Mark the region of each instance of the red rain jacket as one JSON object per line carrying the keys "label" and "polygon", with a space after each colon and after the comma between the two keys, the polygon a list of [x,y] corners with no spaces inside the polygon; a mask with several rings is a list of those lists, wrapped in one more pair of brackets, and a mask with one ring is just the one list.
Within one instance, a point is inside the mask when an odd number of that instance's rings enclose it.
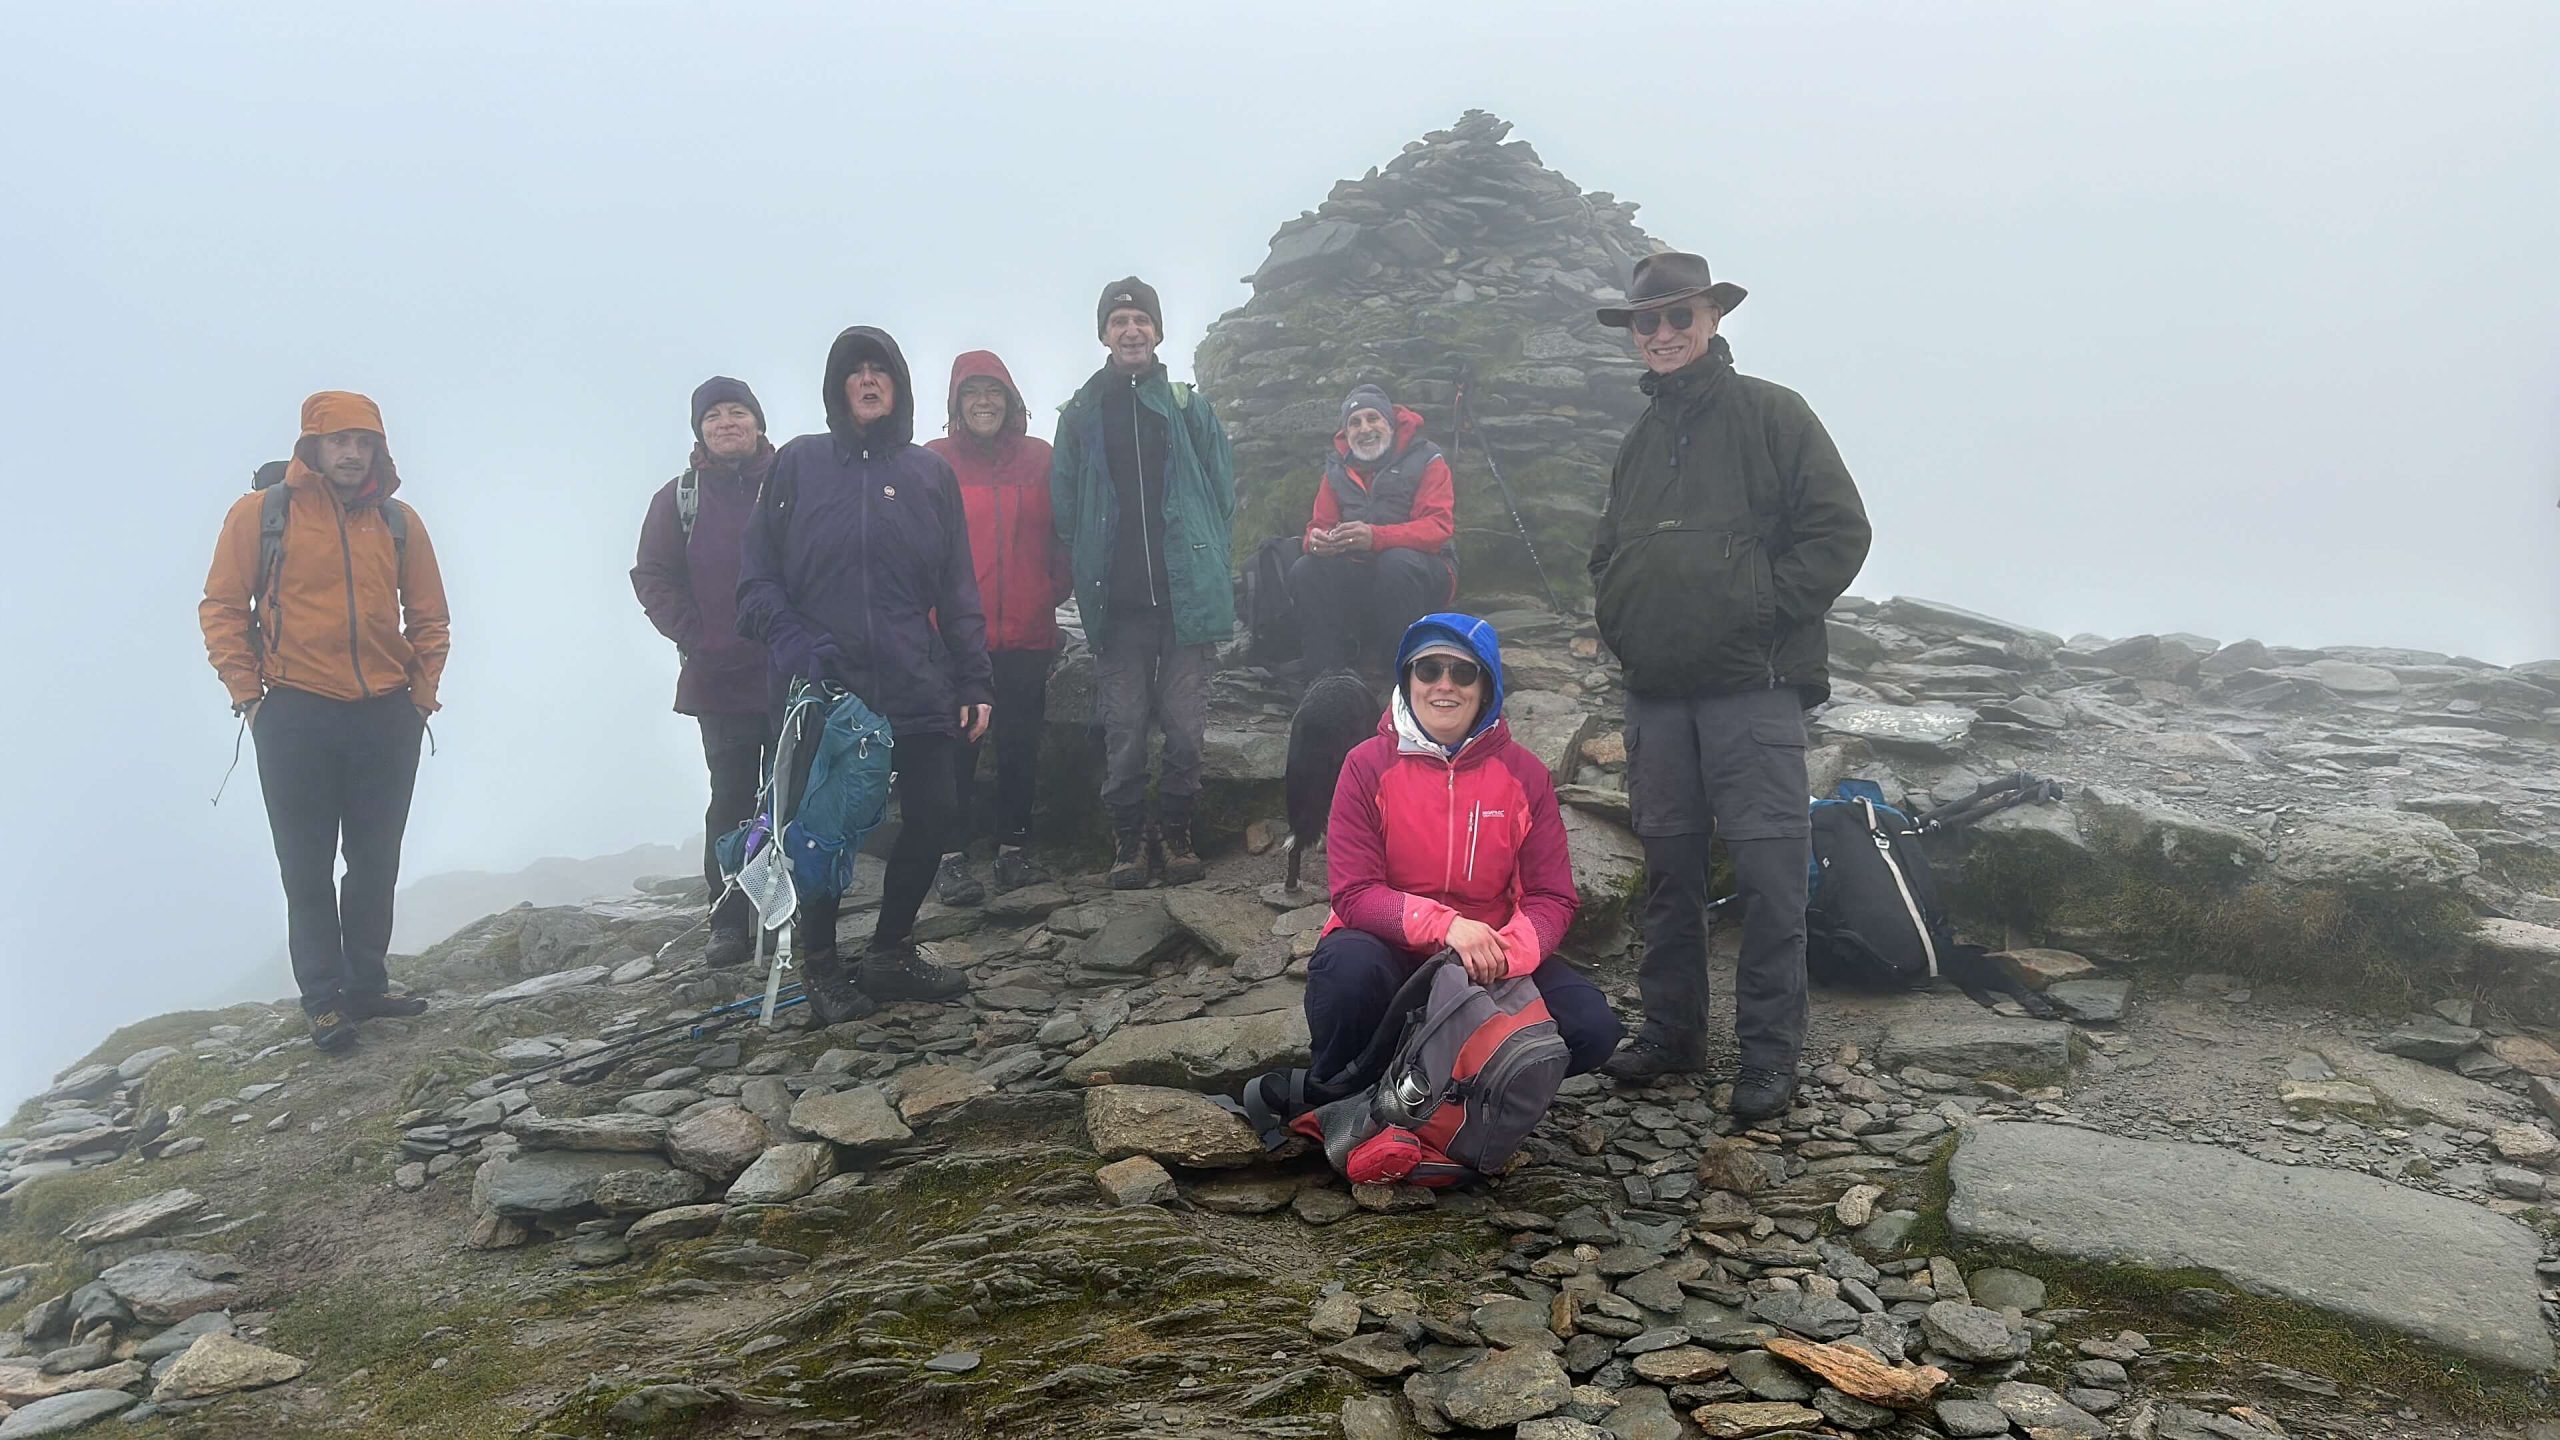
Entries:
{"label": "red rain jacket", "polygon": [[[1055,611],[1073,590],[1068,550],[1057,536],[1052,516],[1049,443],[1027,435],[1027,409],[1006,367],[991,351],[966,352],[954,360],[948,392],[947,436],[927,442],[926,448],[946,459],[958,479],[967,520],[973,565],[986,616],[989,651],[1056,650],[1060,642]],[[1003,383],[1011,401],[1004,427],[991,442],[970,434],[960,416],[959,395],[965,381],[985,376]]]}

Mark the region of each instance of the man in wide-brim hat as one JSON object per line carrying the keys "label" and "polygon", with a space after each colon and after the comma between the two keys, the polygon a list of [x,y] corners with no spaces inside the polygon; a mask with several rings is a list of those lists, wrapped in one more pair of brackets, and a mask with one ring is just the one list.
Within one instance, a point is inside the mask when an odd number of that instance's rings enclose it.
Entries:
{"label": "man in wide-brim hat", "polygon": [[1745,913],[1735,992],[1739,1066],[1729,1111],[1746,1122],[1782,1114],[1791,1106],[1806,1020],[1805,931],[1810,841],[1804,710],[1829,696],[1825,613],[1861,569],[1871,534],[1856,487],[1823,425],[1795,391],[1736,372],[1719,324],[1746,296],[1742,286],[1714,280],[1702,256],[1666,251],[1637,263],[1624,304],[1599,310],[1601,324],[1628,330],[1647,372],[1640,381],[1652,402],[1623,440],[1590,562],[1599,633],[1623,666],[1628,695],[1624,732],[1633,823],[1647,854],[1641,1032],[1605,1069],[1630,1085],[1701,1068],[1706,1047],[1709,841],[1724,839]]}

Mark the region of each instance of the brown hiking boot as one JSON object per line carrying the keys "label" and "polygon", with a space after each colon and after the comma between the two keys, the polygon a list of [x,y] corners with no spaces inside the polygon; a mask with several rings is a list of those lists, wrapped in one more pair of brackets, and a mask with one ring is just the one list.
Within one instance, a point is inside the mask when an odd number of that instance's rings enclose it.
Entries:
{"label": "brown hiking boot", "polygon": [[1149,881],[1150,866],[1148,852],[1152,847],[1147,844],[1142,831],[1135,829],[1123,829],[1116,832],[1114,855],[1108,878],[1109,886],[1116,890],[1143,888]]}
{"label": "brown hiking boot", "polygon": [[1159,874],[1167,885],[1180,885],[1194,882],[1206,877],[1206,864],[1195,848],[1190,824],[1187,819],[1168,822],[1163,828],[1160,846],[1153,857]]}

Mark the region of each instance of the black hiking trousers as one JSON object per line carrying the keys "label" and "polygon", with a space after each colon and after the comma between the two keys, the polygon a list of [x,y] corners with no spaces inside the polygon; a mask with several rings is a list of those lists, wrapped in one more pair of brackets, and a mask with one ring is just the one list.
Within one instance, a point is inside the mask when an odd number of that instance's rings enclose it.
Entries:
{"label": "black hiking trousers", "polygon": [[956,820],[946,842],[956,851],[975,837],[976,777],[981,752],[992,748],[996,772],[996,795],[991,831],[999,846],[1027,846],[1034,807],[1037,756],[1044,725],[1047,680],[1057,653],[1053,650],[990,651],[994,699],[989,733],[976,743],[960,742]]}
{"label": "black hiking trousers", "polygon": [[380,994],[389,988],[385,960],[391,937],[401,849],[419,762],[424,722],[405,688],[366,700],[344,702],[289,688],[269,689],[253,724],[257,767],[287,904],[288,948],[302,1004],[311,1015],[336,1010],[347,994]]}
{"label": "black hiking trousers", "polygon": [[[950,836],[957,834],[957,783],[959,736],[947,734],[912,734],[895,736],[893,788],[899,815],[899,831],[887,861],[879,916],[870,945],[876,949],[909,944],[916,916],[930,890]],[[804,955],[812,951],[834,953],[842,896],[804,896],[795,915],[795,947]],[[814,760],[814,743],[804,748],[796,784],[805,783],[806,766]]]}
{"label": "black hiking trousers", "polygon": [[1411,623],[1451,602],[1451,568],[1438,553],[1392,547],[1369,554],[1329,556],[1301,555],[1291,566],[1290,583],[1304,657],[1311,675],[1355,666],[1379,673],[1392,672],[1398,644]]}
{"label": "black hiking trousers", "polygon": [[752,911],[743,892],[731,892],[721,899],[726,882],[715,853],[718,841],[755,813],[766,758],[773,745],[773,729],[768,716],[760,712],[752,714],[709,714],[698,717],[710,783],[710,799],[705,815],[704,874],[708,897],[715,901],[709,926],[713,934],[748,935],[752,927]]}

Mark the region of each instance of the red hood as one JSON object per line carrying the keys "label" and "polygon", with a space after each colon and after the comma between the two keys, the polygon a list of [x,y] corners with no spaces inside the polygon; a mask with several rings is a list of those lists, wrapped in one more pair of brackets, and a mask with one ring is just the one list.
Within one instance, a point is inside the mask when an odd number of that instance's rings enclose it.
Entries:
{"label": "red hood", "polygon": [[[1382,467],[1390,465],[1410,448],[1422,435],[1424,426],[1423,416],[1399,404],[1395,409],[1395,438],[1388,452],[1375,463]],[[1337,431],[1333,441],[1337,455],[1348,464],[1359,463],[1352,460],[1346,431]]]}
{"label": "red hood", "polygon": [[1002,360],[991,351],[977,350],[964,353],[955,358],[948,387],[946,433],[956,440],[973,440],[962,421],[958,408],[961,387],[970,379],[993,378],[1004,385],[1011,399],[1005,426],[998,439],[1027,433],[1027,410],[1018,387]]}

